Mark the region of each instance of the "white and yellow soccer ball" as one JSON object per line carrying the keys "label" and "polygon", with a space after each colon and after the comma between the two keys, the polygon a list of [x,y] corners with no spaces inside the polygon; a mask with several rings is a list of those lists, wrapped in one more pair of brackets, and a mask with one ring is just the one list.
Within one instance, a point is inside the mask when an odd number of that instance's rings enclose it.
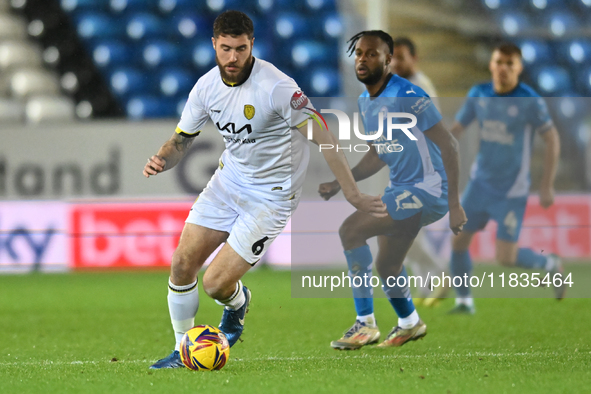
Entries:
{"label": "white and yellow soccer ball", "polygon": [[181,360],[188,369],[203,371],[210,370],[219,370],[225,365],[229,357],[230,347],[226,336],[217,328],[210,325],[199,325],[190,329],[181,340],[180,349]]}

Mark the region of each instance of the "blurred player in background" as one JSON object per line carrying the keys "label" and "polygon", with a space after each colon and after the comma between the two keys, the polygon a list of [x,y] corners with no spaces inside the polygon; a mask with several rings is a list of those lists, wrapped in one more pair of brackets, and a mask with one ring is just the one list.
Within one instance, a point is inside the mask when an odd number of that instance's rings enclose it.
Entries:
{"label": "blurred player in background", "polygon": [[[493,81],[476,85],[469,91],[467,99],[457,114],[452,133],[458,138],[472,121],[477,120],[480,128],[480,145],[478,154],[472,168],[470,180],[463,195],[463,203],[468,219],[463,232],[452,239],[451,273],[455,276],[471,275],[472,269],[469,247],[474,233],[483,229],[490,218],[498,223],[496,238],[496,259],[501,265],[543,270],[551,273],[562,272],[561,262],[556,255],[545,256],[527,248],[519,248],[517,242],[523,221],[530,185],[530,159],[534,137],[537,132],[545,143],[543,176],[540,187],[540,203],[545,209],[554,203],[554,181],[559,158],[560,146],[559,135],[549,115],[545,101],[530,87],[518,81],[523,68],[520,48],[513,44],[505,42],[494,49],[489,65]],[[470,286],[456,287],[456,305],[452,313],[474,313],[475,309]],[[555,288],[556,299],[563,298],[566,285]]]}
{"label": "blurred player in background", "polygon": [[438,101],[438,95],[434,85],[429,77],[422,72],[418,66],[418,58],[415,44],[412,40],[406,37],[397,37],[393,39],[394,45],[393,58],[390,64],[390,72],[406,79],[413,84],[422,88],[431,98],[436,107],[439,108]]}
{"label": "blurred player in background", "polygon": [[[252,21],[241,11],[226,11],[218,16],[214,22],[212,43],[216,52],[216,67],[199,79],[190,94],[175,133],[145,165],[143,174],[148,177],[173,168],[185,154],[208,119],[214,122],[225,141],[226,148],[221,157],[219,167],[191,209],[172,259],[168,296],[169,311],[176,341],[175,350],[167,357],[151,365],[152,369],[184,367],[179,354],[180,342],[184,334],[193,326],[199,303],[197,274],[206,260],[221,244],[226,242],[207,269],[202,280],[204,291],[220,305],[225,306],[220,326],[232,347],[243,333],[244,319],[252,294],[239,280],[262,256],[270,244],[282,231],[298,203],[309,156],[306,124],[309,116],[303,108],[312,106],[294,81],[269,63],[252,56],[254,30]],[[379,197],[371,197],[360,193],[342,152],[323,149],[324,156],[334,174],[344,187],[346,199],[360,211],[380,217],[387,216],[386,207]],[[313,132],[314,143],[338,145],[336,139],[328,130],[317,128]]]}
{"label": "blurred player in background", "polygon": [[[398,316],[398,323],[378,347],[401,346],[409,341],[418,339],[426,335],[426,327],[414,307],[403,262],[410,247],[421,227],[440,219],[450,210],[450,227],[456,233],[460,231],[466,220],[459,199],[457,142],[443,125],[441,115],[422,89],[402,78],[391,74],[388,67],[392,59],[393,41],[387,33],[379,30],[360,32],[350,40],[350,53],[355,53],[355,69],[357,77],[368,89],[359,97],[359,107],[366,134],[374,134],[379,121],[379,112],[404,112],[417,117],[416,126],[409,129],[415,140],[401,130],[392,130],[391,141],[384,135],[373,141],[368,141],[369,149],[352,171],[356,182],[370,177],[386,165],[390,167],[390,184],[386,189],[382,200],[386,203],[389,215],[383,218],[377,218],[358,210],[345,220],[339,231],[351,277],[371,277],[373,259],[366,240],[377,235],[379,250],[375,263],[383,284],[383,289]],[[380,334],[374,314],[372,287],[352,287],[357,316],[355,324],[338,340],[331,342],[332,348],[345,350],[356,349],[379,340]],[[319,193],[327,201],[340,190],[339,181],[320,184]],[[395,123],[406,123],[407,119],[399,120]]]}
{"label": "blurred player in background", "polygon": [[[439,298],[445,297],[449,289],[445,284],[432,291],[427,279],[434,276],[440,276],[446,271],[448,263],[446,259],[439,256],[428,240],[424,230],[420,230],[408,253],[406,265],[410,267],[413,275],[420,276],[424,279],[422,286],[418,288],[418,294],[420,298],[413,299],[417,305],[421,303],[426,306],[434,306]],[[406,79],[413,84],[423,89],[432,100],[435,105],[439,110],[438,95],[432,82],[418,67],[418,58],[415,43],[408,37],[397,37],[393,39],[394,45],[392,60],[390,64],[390,72]]]}

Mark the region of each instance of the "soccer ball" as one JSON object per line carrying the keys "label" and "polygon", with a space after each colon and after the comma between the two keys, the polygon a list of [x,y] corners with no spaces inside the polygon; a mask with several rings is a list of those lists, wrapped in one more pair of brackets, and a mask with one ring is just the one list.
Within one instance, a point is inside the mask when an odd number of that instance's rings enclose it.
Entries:
{"label": "soccer ball", "polygon": [[229,357],[230,347],[226,336],[217,328],[210,325],[199,325],[192,328],[183,336],[180,346],[180,351],[181,359],[185,366],[192,370],[219,370],[225,365]]}

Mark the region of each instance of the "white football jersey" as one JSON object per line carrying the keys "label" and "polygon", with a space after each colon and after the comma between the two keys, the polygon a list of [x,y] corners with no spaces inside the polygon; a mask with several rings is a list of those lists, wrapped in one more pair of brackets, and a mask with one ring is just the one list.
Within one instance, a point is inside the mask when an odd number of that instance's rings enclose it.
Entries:
{"label": "white football jersey", "polygon": [[[274,200],[291,198],[302,187],[309,158],[309,142],[296,128],[304,125],[310,116],[304,107],[313,108],[294,80],[283,73],[270,63],[263,60],[253,58],[253,65],[250,75],[242,84],[232,86],[224,82],[217,66],[204,75],[199,79],[190,93],[177,127],[176,132],[186,136],[196,136],[208,119],[212,120],[224,139],[226,148],[220,159],[220,177],[225,181],[229,181],[251,190],[264,198]],[[302,105],[303,98],[306,103]]]}

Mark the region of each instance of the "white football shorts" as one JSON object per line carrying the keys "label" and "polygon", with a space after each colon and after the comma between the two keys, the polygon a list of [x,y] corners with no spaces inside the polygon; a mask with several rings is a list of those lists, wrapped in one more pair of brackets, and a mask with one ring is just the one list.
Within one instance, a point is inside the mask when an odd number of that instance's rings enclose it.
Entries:
{"label": "white football shorts", "polygon": [[227,232],[230,234],[226,242],[242,257],[252,266],[259,261],[273,241],[283,230],[299,202],[300,192],[296,193],[296,197],[290,200],[284,201],[267,200],[253,193],[246,188],[220,178],[219,168],[193,205],[186,222],[215,230]]}

